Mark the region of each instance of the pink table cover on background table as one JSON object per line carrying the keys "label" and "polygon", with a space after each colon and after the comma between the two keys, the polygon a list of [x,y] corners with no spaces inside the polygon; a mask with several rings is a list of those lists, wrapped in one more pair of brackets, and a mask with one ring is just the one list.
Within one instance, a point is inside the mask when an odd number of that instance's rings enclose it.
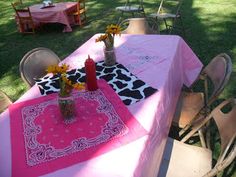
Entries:
{"label": "pink table cover on background table", "polygon": [[[170,35],[121,35],[121,37],[116,37],[115,44],[117,56],[117,62],[121,63],[140,79],[153,87],[159,89],[156,93],[146,99],[134,104],[127,106],[129,110],[142,126],[144,127],[148,134],[128,144],[91,159],[51,173],[42,176],[52,177],[55,176],[61,177],[65,176],[88,177],[111,177],[115,176],[124,177],[153,177],[157,175],[160,165],[173,115],[180,91],[183,84],[189,86],[194,82],[202,68],[202,64],[197,57],[180,36]],[[9,112],[8,110],[0,115],[0,176],[11,176],[11,154],[10,129]],[[95,39],[100,35],[96,34],[83,45],[62,61],[67,63],[74,68],[83,67],[88,54],[97,62],[103,59],[103,43],[95,43]],[[21,101],[41,96],[36,84],[17,101]]]}
{"label": "pink table cover on background table", "polygon": [[38,4],[30,6],[30,9],[33,20],[36,23],[40,23],[38,22],[45,23],[60,23],[65,25],[63,32],[71,32],[72,30],[70,24],[73,24],[74,22],[68,15],[69,11],[70,12],[76,11],[77,5],[77,3],[75,2],[61,2],[59,3],[53,3],[54,7],[42,8],[43,6],[43,4]]}

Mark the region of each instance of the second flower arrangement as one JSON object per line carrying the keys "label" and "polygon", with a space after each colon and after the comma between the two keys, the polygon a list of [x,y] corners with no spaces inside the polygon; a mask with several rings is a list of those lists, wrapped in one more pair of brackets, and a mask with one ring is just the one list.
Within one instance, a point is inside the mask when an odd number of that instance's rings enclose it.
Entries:
{"label": "second flower arrangement", "polygon": [[104,56],[105,64],[109,66],[114,65],[116,62],[116,58],[114,46],[114,41],[115,35],[120,35],[121,33],[121,29],[119,25],[115,25],[111,24],[113,25],[108,25],[106,29],[105,34],[99,36],[96,40],[96,42],[100,42],[103,41],[104,43]]}

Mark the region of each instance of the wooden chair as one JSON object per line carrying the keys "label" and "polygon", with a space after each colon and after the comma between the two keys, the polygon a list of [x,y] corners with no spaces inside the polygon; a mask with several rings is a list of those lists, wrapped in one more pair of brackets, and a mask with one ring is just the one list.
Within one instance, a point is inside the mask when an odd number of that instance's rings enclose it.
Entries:
{"label": "wooden chair", "polygon": [[59,57],[52,51],[49,49],[41,47],[40,47],[32,50],[25,54],[25,55],[22,59],[19,66],[19,70],[21,75],[21,77],[29,87],[33,86],[35,83],[34,79],[37,78],[42,77],[46,74],[46,70],[48,66],[52,65],[56,65],[61,61]]}
{"label": "wooden chair", "polygon": [[[192,126],[192,124],[196,123],[200,120],[205,117],[209,114],[212,104],[218,97],[223,90],[228,81],[232,71],[232,67],[231,58],[227,54],[223,53],[213,58],[209,64],[203,69],[199,77],[199,81],[203,79],[204,85],[204,92],[182,92],[178,101],[175,114],[172,123],[172,125],[182,128],[182,129],[178,135],[182,136],[184,132]],[[200,130],[200,138],[202,137],[202,133]],[[202,146],[207,147],[203,143]]]}
{"label": "wooden chair", "polygon": [[85,0],[78,0],[77,7],[77,11],[73,13],[74,19],[77,25],[81,26],[82,25],[85,23],[87,19],[86,15]]}
{"label": "wooden chair", "polygon": [[0,89],[0,113],[4,111],[11,103],[12,105],[12,100],[2,91]]}
{"label": "wooden chair", "polygon": [[19,1],[20,2],[16,2],[12,3],[11,4],[16,13],[17,22],[19,30],[19,32],[24,33],[35,33],[36,26],[32,18],[31,13],[29,8],[24,9],[20,8],[17,7],[21,4],[23,3]]}
{"label": "wooden chair", "polygon": [[[176,9],[177,10],[173,13],[168,13],[164,11],[164,1],[168,1],[166,0],[161,0],[158,10],[156,13],[150,14],[150,18],[151,17],[155,18],[158,22],[160,21],[164,21],[164,22],[166,29],[170,35],[172,33],[174,29],[181,30],[185,36],[185,31],[184,26],[183,24],[181,15],[180,10],[182,3],[183,0],[177,0]],[[179,21],[180,19],[180,26],[179,28],[176,24],[178,19]],[[173,23],[168,23],[168,20],[171,20],[172,22]]]}
{"label": "wooden chair", "polygon": [[[236,156],[236,106],[236,99],[228,99],[215,108],[203,121],[190,132],[186,136],[185,141],[193,135],[211,120],[215,121],[220,137],[220,153],[215,164],[212,164],[213,160],[212,155],[213,154],[212,150],[205,148],[187,144],[170,138],[168,139],[161,166],[159,172],[160,177],[164,176],[169,177],[205,177],[212,177],[216,175],[223,170],[233,162]],[[228,112],[224,112],[227,107],[231,110]],[[216,151],[219,149],[215,149]],[[214,135],[215,137],[215,130]]]}
{"label": "wooden chair", "polygon": [[127,28],[121,32],[123,33],[121,34],[157,34],[159,33],[159,29],[157,23],[151,19],[143,18],[132,18],[124,20],[120,23],[121,28]]}
{"label": "wooden chair", "polygon": [[136,0],[136,2],[134,1],[131,2],[130,0],[126,0],[126,2],[124,6],[122,6],[116,7],[116,10],[121,12],[121,17],[119,18],[119,22],[120,22],[124,14],[125,13],[132,14],[133,19],[135,16],[135,14],[139,14],[140,16],[145,17],[144,7],[143,4],[143,0]]}

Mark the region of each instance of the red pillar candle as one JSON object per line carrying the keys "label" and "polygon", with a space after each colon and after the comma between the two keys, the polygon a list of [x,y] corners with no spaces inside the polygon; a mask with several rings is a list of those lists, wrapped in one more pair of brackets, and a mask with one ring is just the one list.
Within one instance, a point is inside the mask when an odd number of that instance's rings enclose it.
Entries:
{"label": "red pillar candle", "polygon": [[86,79],[86,83],[88,91],[93,91],[98,89],[96,75],[95,61],[94,63],[93,59],[89,58],[91,57],[89,55],[87,60],[86,58],[85,65]]}

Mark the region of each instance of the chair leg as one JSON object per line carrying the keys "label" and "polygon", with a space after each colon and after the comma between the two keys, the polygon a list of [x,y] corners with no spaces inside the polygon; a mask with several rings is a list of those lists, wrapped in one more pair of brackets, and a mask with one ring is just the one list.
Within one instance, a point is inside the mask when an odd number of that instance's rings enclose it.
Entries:
{"label": "chair leg", "polygon": [[87,20],[87,17],[85,12],[84,14],[84,22],[88,21]]}
{"label": "chair leg", "polygon": [[172,34],[173,29],[176,29],[176,24],[177,18],[175,17],[176,18],[172,19],[172,25],[170,27],[169,34]]}
{"label": "chair leg", "polygon": [[180,18],[181,27],[182,27],[183,36],[186,36],[185,33],[186,35],[184,26],[181,15],[179,18]]}
{"label": "chair leg", "polygon": [[135,16],[133,11],[132,14],[133,19]]}
{"label": "chair leg", "polygon": [[25,28],[26,32],[30,31],[30,29],[31,29],[29,24],[28,23],[25,25],[26,29]]}
{"label": "chair leg", "polygon": [[122,21],[122,17],[119,17],[118,22],[117,20],[117,24],[120,24]]}
{"label": "chair leg", "polygon": [[[173,19],[172,23],[172,27],[171,25],[170,28],[169,34],[173,34],[172,33],[174,29],[181,31],[183,36],[185,36],[185,31],[183,23],[181,16],[180,15],[177,19],[177,17]],[[180,27],[177,27],[176,24],[179,17],[180,23]]]}
{"label": "chair leg", "polygon": [[81,19],[79,15],[74,15],[74,18],[75,24],[81,26],[82,24]]}
{"label": "chair leg", "polygon": [[27,23],[21,23],[23,22],[19,23],[19,27],[20,33],[31,33],[35,34],[35,27],[34,23],[29,23],[31,22]]}
{"label": "chair leg", "polygon": [[32,31],[34,35],[35,33],[35,27],[34,23],[31,23]]}
{"label": "chair leg", "polygon": [[25,29],[24,28],[24,24],[20,22],[19,25],[19,29],[20,33],[24,33]]}
{"label": "chair leg", "polygon": [[191,123],[189,123],[189,124],[184,127],[184,128],[179,131],[179,137],[180,137],[191,127]]}
{"label": "chair leg", "polygon": [[122,20],[123,16],[123,12],[122,10],[121,15],[118,20],[117,24],[120,24]]}
{"label": "chair leg", "polygon": [[146,17],[146,15],[144,11],[140,12],[142,13],[144,18]]}
{"label": "chair leg", "polygon": [[82,24],[81,19],[79,14],[77,17],[77,18],[79,26],[83,25]]}
{"label": "chair leg", "polygon": [[189,133],[180,140],[182,142],[186,142],[189,138],[193,136],[195,132],[194,133],[195,129],[192,129]]}
{"label": "chair leg", "polygon": [[200,139],[202,147],[206,148],[207,147],[204,136],[203,129],[200,129],[198,132]]}
{"label": "chair leg", "polygon": [[163,19],[163,20],[165,24],[166,30],[169,31],[168,26],[166,19]]}
{"label": "chair leg", "polygon": [[[211,149],[210,138],[210,129],[207,129],[209,131],[206,131],[206,147],[209,149]],[[209,121],[206,125],[207,128],[211,127],[210,126],[210,122]]]}

